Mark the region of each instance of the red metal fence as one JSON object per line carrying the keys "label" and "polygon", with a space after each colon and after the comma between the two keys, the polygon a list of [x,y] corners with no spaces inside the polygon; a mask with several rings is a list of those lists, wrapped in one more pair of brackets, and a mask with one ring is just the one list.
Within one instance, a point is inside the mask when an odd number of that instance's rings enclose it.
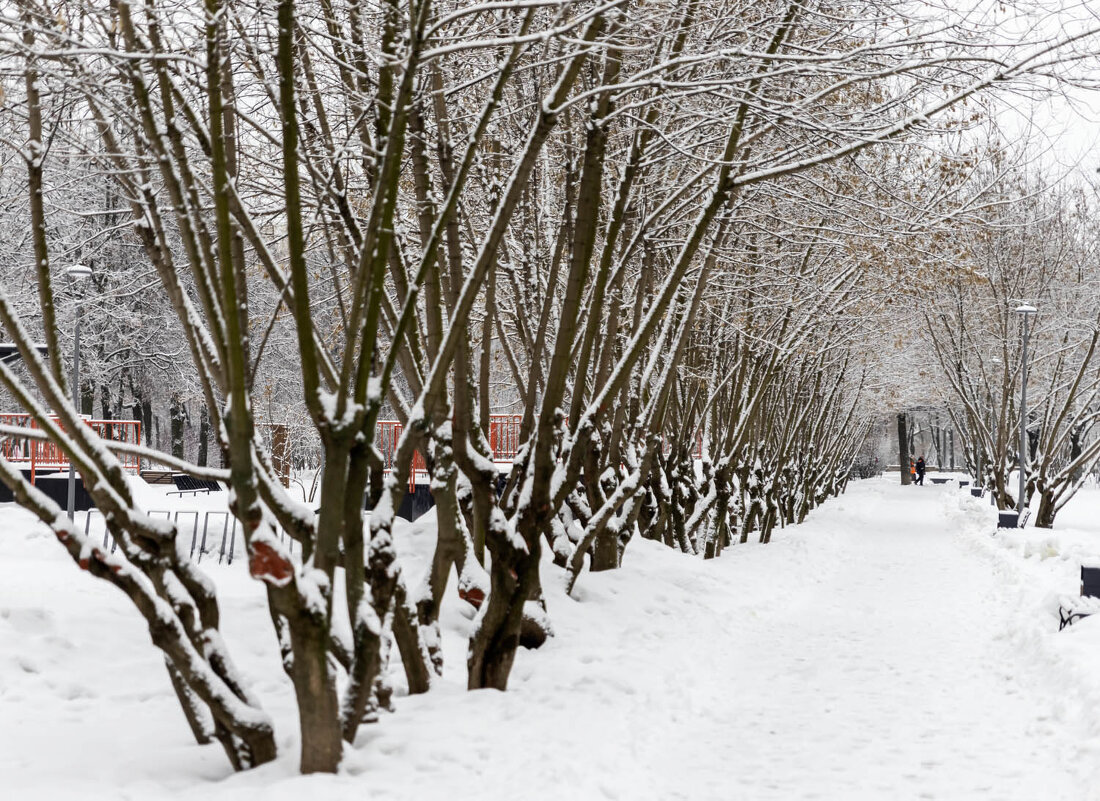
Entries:
{"label": "red metal fence", "polygon": [[[22,439],[16,436],[9,435],[0,440],[0,456],[24,469],[30,468],[32,484],[38,472],[64,470],[69,468],[69,459],[54,442],[44,440]],[[84,423],[91,428],[104,441],[141,445],[141,422],[132,420],[100,420],[84,419]],[[37,423],[30,415],[23,413],[0,413],[0,424],[27,429],[38,429]],[[135,474],[139,472],[141,460],[138,455],[126,453],[115,453],[116,457],[124,469]],[[56,418],[51,418],[62,427]]]}
{"label": "red metal fence", "polygon": [[[520,446],[520,431],[522,415],[498,414],[491,415],[489,427],[489,444],[495,461],[505,462],[513,460],[517,454]],[[397,445],[404,427],[397,421],[378,421],[377,426],[377,443],[382,456],[386,472],[392,470]],[[414,455],[409,483],[410,491],[414,491],[417,473],[423,474],[426,481],[427,466],[423,456],[418,450]],[[703,444],[703,433],[697,431],[692,456],[697,459],[702,458]],[[669,453],[669,443],[665,440],[664,447],[665,454]]]}
{"label": "red metal fence", "polygon": [[[53,442],[25,439],[14,436],[0,437],[0,456],[15,464],[30,467],[32,484],[37,471],[68,470],[69,462],[65,454]],[[515,458],[521,444],[519,440],[522,416],[510,414],[491,415],[489,427],[489,443],[494,460],[506,462]],[[130,420],[100,420],[84,419],[85,423],[104,441],[141,445],[141,422]],[[378,421],[377,426],[377,439],[386,472],[392,470],[397,445],[404,427],[399,421]],[[37,430],[36,422],[27,414],[0,413],[0,424]],[[426,480],[427,465],[423,454],[418,450],[414,454],[409,480],[410,491],[414,491],[418,473]],[[116,457],[127,471],[134,473],[140,472],[141,460],[137,455],[116,452]],[[695,457],[700,459],[702,448],[702,432],[697,435]]]}
{"label": "red metal fence", "polygon": [[[404,426],[398,421],[378,421],[377,428],[378,447],[381,453],[385,472],[392,472],[398,442]],[[426,464],[423,454],[418,450],[414,452],[410,473],[408,480],[410,492],[415,492],[417,472],[426,474]]]}
{"label": "red metal fence", "polygon": [[[498,461],[508,461],[514,458],[519,448],[519,434],[522,417],[518,415],[491,415],[489,430],[489,440],[494,459]],[[398,421],[377,421],[377,443],[382,456],[384,467],[387,472],[392,469],[398,443],[404,426]],[[427,467],[423,454],[418,450],[414,454],[409,483],[410,491],[415,491],[417,473],[421,473],[426,481]]]}
{"label": "red metal fence", "polygon": [[502,461],[512,460],[517,455],[520,444],[519,440],[520,428],[522,419],[522,415],[491,415],[489,427],[489,444],[495,460]]}

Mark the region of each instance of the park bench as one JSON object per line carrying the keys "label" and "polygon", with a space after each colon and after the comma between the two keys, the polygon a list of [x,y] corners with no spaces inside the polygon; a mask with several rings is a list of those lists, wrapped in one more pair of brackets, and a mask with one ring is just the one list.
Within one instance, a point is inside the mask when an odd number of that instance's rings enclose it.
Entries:
{"label": "park bench", "polygon": [[221,491],[221,486],[217,481],[209,480],[197,479],[193,477],[181,474],[176,474],[172,476],[172,481],[178,490],[166,493],[170,495],[196,494],[200,492],[208,493],[212,491]]}
{"label": "park bench", "polygon": [[141,477],[147,484],[172,484],[173,471],[169,470],[149,469],[145,469],[140,472]]}
{"label": "park bench", "polygon": [[1011,510],[999,511],[997,529],[1004,529],[1024,528],[1031,512],[1030,508],[1025,507],[1022,514],[1022,520],[1020,513]]}
{"label": "park bench", "polygon": [[1065,595],[1059,596],[1059,603],[1060,631],[1078,620],[1093,614],[1100,613],[1100,567],[1094,566],[1081,566],[1081,587],[1079,596]]}
{"label": "park bench", "polygon": [[979,498],[983,497],[985,492],[985,488],[976,486],[970,488],[970,493],[972,497]]}
{"label": "park bench", "polygon": [[947,478],[930,478],[931,483],[937,485],[945,484],[950,480]]}

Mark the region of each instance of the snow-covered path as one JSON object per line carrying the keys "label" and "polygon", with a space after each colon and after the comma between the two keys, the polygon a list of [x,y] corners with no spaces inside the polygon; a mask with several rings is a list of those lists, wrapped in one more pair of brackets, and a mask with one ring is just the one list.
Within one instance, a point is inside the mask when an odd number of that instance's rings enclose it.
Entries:
{"label": "snow-covered path", "polygon": [[[485,787],[487,798],[511,797],[527,784],[537,798],[704,799],[1086,799],[1076,777],[1080,755],[1075,739],[1050,720],[1051,696],[1038,670],[1007,637],[1015,611],[994,565],[959,529],[957,488],[899,488],[883,481],[855,485],[803,526],[786,530],[770,546],[739,546],[701,570],[698,563],[648,543],[638,543],[621,572],[582,577],[581,604],[551,609],[563,630],[550,648],[519,663],[515,692],[492,702],[493,714],[479,715],[469,694],[455,699],[478,756],[441,770],[439,789]],[[399,740],[415,737],[415,721],[404,718]]]}
{"label": "snow-covered path", "polygon": [[[458,601],[444,608],[446,680],[426,696],[397,698],[395,714],[363,729],[339,777],[296,777],[296,721],[258,589],[237,566],[210,566],[221,593],[226,640],[277,722],[283,756],[273,765],[232,777],[216,749],[193,746],[147,636],[117,593],[76,573],[46,536],[0,539],[0,796],[19,798],[263,799],[529,799],[718,800],[741,799],[1100,799],[1079,782],[1097,769],[1097,752],[1058,702],[1066,676],[1050,677],[1027,637],[1028,625],[1045,638],[1049,622],[1033,597],[1021,598],[1021,577],[989,546],[990,512],[951,488],[898,488],[885,481],[859,482],[800,526],[777,532],[770,546],[737,545],[718,560],[702,562],[646,541],[631,543],[623,570],[582,576],[575,599],[565,597],[548,569],[547,593],[557,636],[537,652],[520,652],[508,693],[464,691],[464,638],[471,624]],[[1100,631],[1091,619],[1049,642],[1090,649]],[[423,523],[405,532],[404,547],[414,562],[430,545],[431,529]]]}
{"label": "snow-covered path", "polygon": [[1077,754],[1072,742],[1046,719],[1050,712],[1034,666],[1022,663],[1004,634],[1012,626],[1011,613],[991,566],[953,532],[944,517],[943,490],[876,486],[870,495],[858,487],[814,525],[840,525],[834,560],[823,560],[819,577],[812,563],[797,566],[804,589],[795,588],[753,615],[729,611],[738,634],[722,643],[709,659],[731,678],[721,697],[701,708],[693,736],[727,743],[720,764],[706,767],[708,789],[718,798],[724,786],[736,798],[1081,798],[1072,780]]}

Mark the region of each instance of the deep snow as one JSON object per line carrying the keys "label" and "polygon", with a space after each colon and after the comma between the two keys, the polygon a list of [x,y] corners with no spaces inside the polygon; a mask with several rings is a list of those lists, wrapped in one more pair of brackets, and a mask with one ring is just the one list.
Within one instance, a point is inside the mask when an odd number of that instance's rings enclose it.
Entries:
{"label": "deep snow", "polygon": [[[16,507],[0,507],[5,533],[0,539],[0,796],[15,799],[357,799],[970,799],[1100,799],[1100,732],[1092,711],[1100,708],[1100,618],[1057,632],[1056,594],[1076,592],[1080,561],[1100,556],[1100,490],[1073,500],[1055,532],[994,533],[993,510],[952,487],[897,487],[885,479],[857,483],[802,524],[776,533],[770,546],[737,546],[708,563],[641,540],[631,544],[622,570],[581,576],[574,600],[563,595],[559,574],[548,566],[546,584],[556,637],[537,652],[520,652],[508,692],[464,692],[464,657],[469,608],[454,595],[453,577],[444,614],[446,679],[427,696],[396,698],[396,713],[363,728],[338,777],[297,777],[296,718],[259,588],[239,561],[233,566],[202,562],[219,585],[226,641],[278,725],[282,755],[275,764],[235,777],[217,746],[194,746],[146,630],[119,592],[78,572],[53,540]],[[432,545],[431,521],[423,519],[398,531],[407,571],[415,577]]]}

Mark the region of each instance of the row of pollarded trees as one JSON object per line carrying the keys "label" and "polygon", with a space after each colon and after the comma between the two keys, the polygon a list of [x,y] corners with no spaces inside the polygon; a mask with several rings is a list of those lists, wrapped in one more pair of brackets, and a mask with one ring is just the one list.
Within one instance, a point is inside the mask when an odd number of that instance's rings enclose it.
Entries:
{"label": "row of pollarded trees", "polygon": [[1015,309],[1026,302],[1040,310],[1031,320],[1027,364],[1028,397],[1026,423],[1028,445],[1022,468],[1026,476],[1024,504],[1035,510],[1034,525],[1050,528],[1057,514],[1100,462],[1100,439],[1095,428],[1100,419],[1100,307],[1097,291],[1100,274],[1096,266],[1098,232],[1095,222],[1095,191],[1083,186],[1049,187],[1025,171],[1017,170],[1003,177],[981,208],[955,229],[957,251],[950,279],[944,282],[926,321],[934,352],[946,380],[946,399],[962,439],[969,468],[992,493],[999,508],[1021,508],[1015,474],[1019,469],[1023,318]]}
{"label": "row of pollarded trees", "polygon": [[[0,294],[0,321],[23,351],[27,380],[0,365],[0,380],[76,464],[120,549],[111,555],[89,543],[11,465],[0,461],[0,476],[86,570],[122,589],[147,620],[196,739],[220,741],[235,768],[251,767],[276,756],[272,725],[220,638],[216,588],[178,553],[175,528],[140,509],[115,458],[74,416],[55,330],[52,208],[63,205],[53,176],[74,166],[112,183],[128,214],[127,238],[155,273],[218,436],[223,470],[154,457],[178,469],[227,482],[298,702],[302,771],[333,771],[378,697],[392,640],[413,693],[429,690],[438,664],[438,613],[451,563],[459,564],[460,593],[483,604],[468,650],[468,686],[504,688],[521,639],[545,636],[540,574],[544,544],[577,580],[584,566],[616,568],[633,536],[651,537],[705,555],[795,521],[842,486],[863,430],[858,410],[869,274],[877,269],[865,246],[888,207],[898,220],[914,207],[899,151],[876,157],[875,145],[899,146],[931,130],[932,119],[980,92],[1052,67],[1066,41],[1026,49],[990,33],[962,17],[947,31],[941,13],[803,1],[730,4],[552,0],[520,4],[235,2],[70,4],[60,16],[50,3],[25,0],[17,17],[0,17],[6,60],[18,74],[5,142],[19,142],[31,223],[22,262],[34,266],[39,327],[32,330],[8,296]],[[317,514],[282,489],[258,428],[257,391],[273,383],[297,387],[325,459]],[[438,515],[438,549],[423,587],[410,586],[394,551],[394,514],[416,449],[427,454]],[[502,484],[486,440],[495,389],[504,375],[522,409],[521,449]],[[377,420],[388,406],[406,425],[389,475],[374,441]],[[298,558],[273,535],[273,519],[301,545]],[[44,362],[31,347],[38,330],[52,355]],[[689,456],[701,435],[705,458]]]}

